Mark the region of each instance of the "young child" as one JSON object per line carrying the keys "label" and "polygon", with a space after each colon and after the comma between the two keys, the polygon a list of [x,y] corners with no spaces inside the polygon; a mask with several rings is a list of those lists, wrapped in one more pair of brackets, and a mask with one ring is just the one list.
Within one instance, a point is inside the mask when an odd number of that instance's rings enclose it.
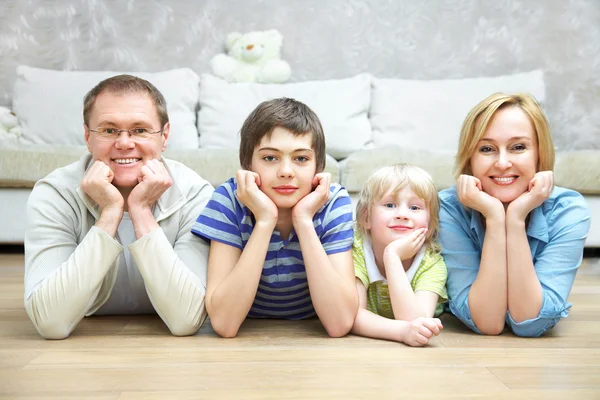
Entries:
{"label": "young child", "polygon": [[223,337],[235,337],[245,317],[265,318],[303,319],[318,316],[330,336],[339,338],[350,331],[356,314],[357,296],[353,281],[352,245],[353,234],[351,201],[345,189],[337,184],[331,184],[331,174],[322,172],[325,166],[325,138],[319,119],[308,106],[292,99],[282,98],[260,103],[242,125],[239,155],[242,169],[232,178],[217,188],[208,204],[191,230],[194,234],[210,241],[206,306],[214,330]]}
{"label": "young child", "polygon": [[443,327],[439,319],[433,318],[438,302],[445,301],[447,296],[445,287],[447,270],[436,241],[439,227],[438,213],[439,205],[437,191],[429,174],[420,168],[406,164],[398,164],[377,170],[367,181],[360,194],[356,211],[357,227],[353,247],[353,255],[359,303],[359,309],[351,332],[359,335],[403,342],[412,346],[425,346],[433,335],[438,335]]}

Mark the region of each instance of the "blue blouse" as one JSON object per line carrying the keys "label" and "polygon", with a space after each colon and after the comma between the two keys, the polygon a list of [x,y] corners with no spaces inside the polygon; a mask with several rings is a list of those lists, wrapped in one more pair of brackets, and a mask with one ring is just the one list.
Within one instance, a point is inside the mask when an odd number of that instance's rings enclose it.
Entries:
{"label": "blue blouse", "polygon": [[[506,321],[516,336],[538,337],[551,328],[562,318],[567,316],[571,304],[566,301],[572,287],[577,270],[582,260],[584,243],[590,227],[590,214],[589,209],[582,195],[572,190],[555,186],[550,196],[542,205],[531,211],[526,233],[536,273],[542,287],[543,302],[539,315],[535,318],[519,322],[515,322],[508,311]],[[477,276],[482,253],[485,231],[482,216],[479,212],[465,207],[460,203],[455,186],[439,193],[441,203],[440,214],[440,232],[439,237],[448,271],[447,285],[450,311],[476,333],[481,333],[472,320],[468,299],[470,288]]]}

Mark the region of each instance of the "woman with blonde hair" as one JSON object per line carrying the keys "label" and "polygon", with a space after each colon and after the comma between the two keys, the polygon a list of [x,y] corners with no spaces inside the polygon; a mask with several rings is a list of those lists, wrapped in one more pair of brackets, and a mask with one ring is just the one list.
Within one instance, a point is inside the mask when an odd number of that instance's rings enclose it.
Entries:
{"label": "woman with blonde hair", "polygon": [[582,196],[573,190],[554,186],[554,149],[547,120],[539,104],[531,95],[496,93],[483,100],[470,111],[462,126],[456,162],[457,185],[440,192],[440,241],[448,272],[447,286],[450,311],[472,330],[478,333],[494,335],[502,333],[506,323],[517,336],[538,337],[568,315],[569,304],[567,299],[582,258],[584,244],[590,225],[590,212]]}

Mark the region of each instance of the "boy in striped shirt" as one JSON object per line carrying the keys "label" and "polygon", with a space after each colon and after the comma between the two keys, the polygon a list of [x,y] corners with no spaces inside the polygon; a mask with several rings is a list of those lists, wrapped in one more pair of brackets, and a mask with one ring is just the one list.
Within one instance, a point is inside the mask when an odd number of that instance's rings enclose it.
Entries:
{"label": "boy in striped shirt", "polygon": [[351,201],[345,189],[331,181],[331,174],[323,172],[326,158],[324,133],[318,117],[303,103],[287,98],[281,98],[260,103],[242,125],[239,155],[241,168],[235,176],[218,187],[193,227],[191,232],[210,242],[207,290],[205,303],[214,330],[223,337],[235,337],[245,317],[265,318],[303,319],[318,316],[329,335],[333,337],[344,336],[351,329],[357,310],[357,294],[354,286],[353,265],[351,252],[353,237]]}
{"label": "boy in striped shirt", "polygon": [[359,308],[352,331],[359,335],[402,342],[412,346],[423,346],[443,328],[439,319],[433,318],[438,302],[447,300],[446,287],[447,271],[437,240],[439,225],[439,202],[436,188],[429,174],[420,168],[407,164],[398,164],[377,170],[367,181],[361,192],[357,206],[357,231],[353,246],[353,255],[359,303]]}

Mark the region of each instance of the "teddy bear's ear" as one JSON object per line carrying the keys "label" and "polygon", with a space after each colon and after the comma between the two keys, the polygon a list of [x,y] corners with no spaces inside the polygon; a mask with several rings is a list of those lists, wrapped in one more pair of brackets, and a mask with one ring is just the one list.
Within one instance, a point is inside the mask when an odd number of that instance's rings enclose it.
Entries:
{"label": "teddy bear's ear", "polygon": [[283,38],[281,34],[278,30],[272,29],[273,30],[268,30],[264,32],[267,37],[268,37],[270,42],[274,43],[278,46],[276,47],[281,47]]}
{"label": "teddy bear's ear", "polygon": [[243,36],[241,33],[237,32],[233,32],[228,34],[225,45],[227,51],[231,50],[235,43],[237,41]]}

